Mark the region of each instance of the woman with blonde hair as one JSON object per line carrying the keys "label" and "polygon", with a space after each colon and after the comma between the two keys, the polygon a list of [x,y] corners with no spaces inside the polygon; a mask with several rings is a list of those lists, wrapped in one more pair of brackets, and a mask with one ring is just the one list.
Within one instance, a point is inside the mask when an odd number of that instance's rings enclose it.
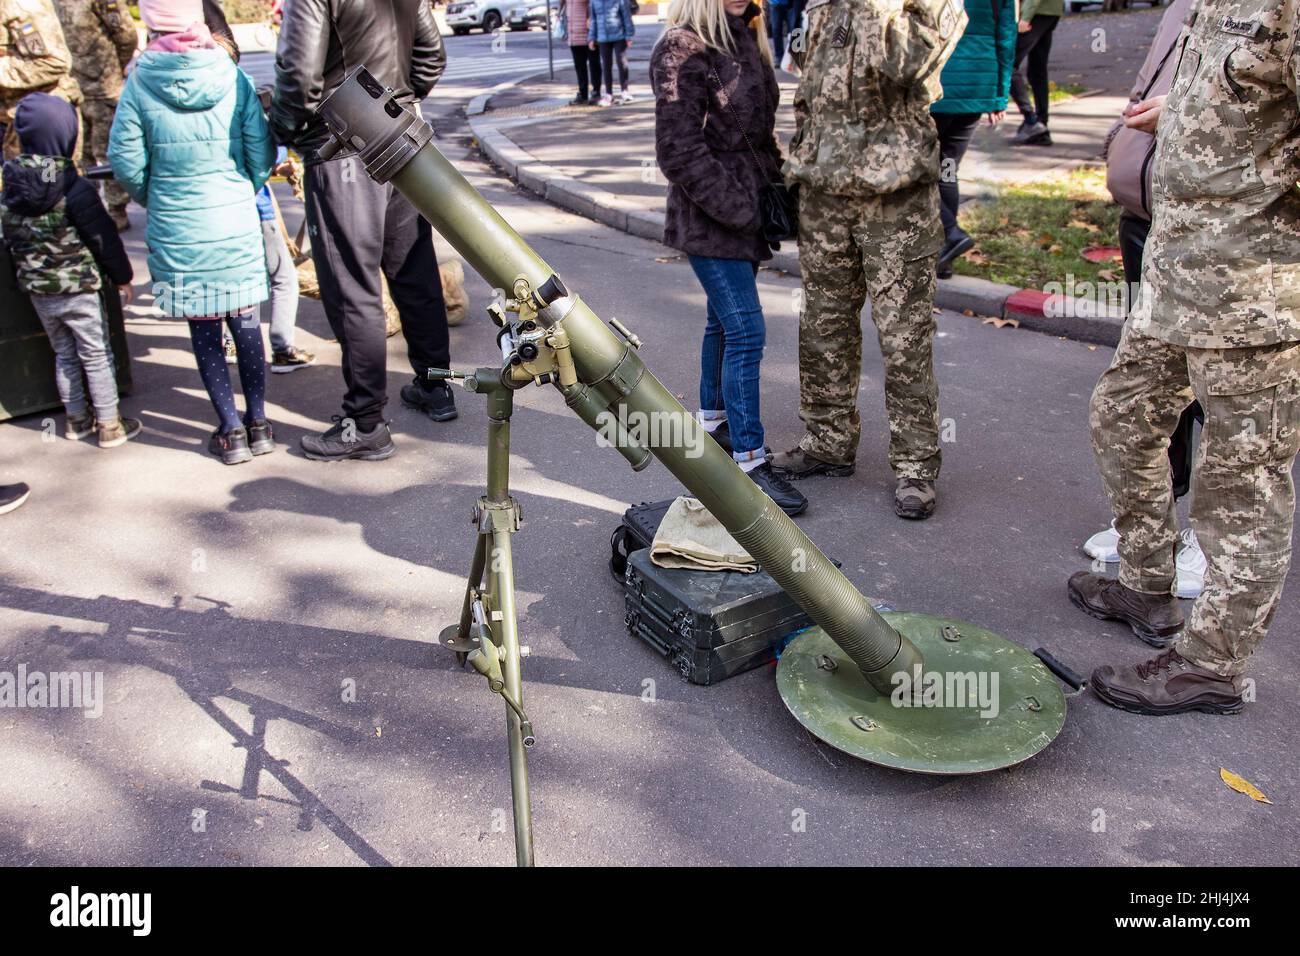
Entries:
{"label": "woman with blonde hair", "polygon": [[808,505],[805,497],[772,470],[766,458],[759,400],[760,365],[765,341],[765,324],[756,281],[759,264],[773,253],[763,233],[759,196],[764,186],[781,180],[782,155],[774,134],[779,92],[772,66],[772,54],[759,6],[746,0],[673,0],[664,31],[651,56],[650,75],[656,99],[656,151],[659,168],[669,182],[664,243],[686,253],[707,297],[707,316],[701,353],[700,422],[769,496],[790,515],[801,513]]}

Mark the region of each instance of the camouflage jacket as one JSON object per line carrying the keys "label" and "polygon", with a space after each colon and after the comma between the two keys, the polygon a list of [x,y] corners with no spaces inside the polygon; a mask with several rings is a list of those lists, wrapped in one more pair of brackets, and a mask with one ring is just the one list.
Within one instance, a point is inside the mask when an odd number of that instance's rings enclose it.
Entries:
{"label": "camouflage jacket", "polygon": [[70,74],[72,58],[65,41],[63,31],[51,0],[0,0],[0,124],[9,123],[13,109],[21,98],[31,92],[42,91],[60,96],[75,105],[82,101],[77,81]]}
{"label": "camouflage jacket", "polygon": [[791,39],[794,53],[804,73],[795,98],[796,128],[785,170],[787,178],[830,193],[850,195],[881,194],[939,179],[939,141],[928,106],[942,94],[938,75],[962,33],[967,17],[959,0],[810,0],[806,7],[808,27],[806,36]]}
{"label": "camouflage jacket", "polygon": [[22,155],[4,165],[4,185],[0,208],[0,223],[17,275],[18,285],[24,292],[54,295],[96,291],[101,287],[100,267],[115,285],[124,285],[132,280],[132,267],[116,229],[93,186],[79,176],[69,158]]}
{"label": "camouflage jacket", "polygon": [[1170,343],[1199,348],[1237,348],[1300,340],[1300,157],[1300,103],[1297,94],[1300,0],[1198,0],[1190,11],[1174,53],[1180,63],[1158,127],[1153,182],[1153,225],[1145,248],[1142,287],[1131,319],[1141,331]]}
{"label": "camouflage jacket", "polygon": [[86,98],[116,100],[120,94],[124,83],[123,70],[133,57],[138,47],[138,36],[135,23],[124,0],[58,0],[58,12],[67,44],[73,57],[72,72]]}

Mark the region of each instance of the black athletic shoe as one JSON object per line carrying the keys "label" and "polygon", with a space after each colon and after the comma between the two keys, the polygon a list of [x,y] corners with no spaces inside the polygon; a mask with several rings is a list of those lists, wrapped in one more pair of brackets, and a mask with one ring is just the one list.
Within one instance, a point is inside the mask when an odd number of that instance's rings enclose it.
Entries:
{"label": "black athletic shoe", "polygon": [[773,470],[769,462],[764,463],[746,473],[787,515],[792,517],[800,514],[809,506],[806,497],[796,489],[784,478]]}
{"label": "black athletic shoe", "polygon": [[267,420],[263,419],[254,421],[247,426],[250,448],[253,455],[262,455],[270,453],[275,450],[272,424]]}
{"label": "black athletic shoe", "polygon": [[435,421],[442,422],[453,420],[458,416],[454,398],[450,388],[445,382],[436,383],[430,388],[424,387],[417,378],[412,384],[401,387],[400,396],[403,404],[407,407],[423,412]]}
{"label": "black athletic shoe", "polygon": [[305,436],[299,441],[305,456],[312,460],[331,461],[354,459],[371,461],[384,460],[395,454],[396,450],[386,422],[380,422],[368,431],[357,428],[353,421],[334,415],[335,424],[322,434]]}
{"label": "black athletic shoe", "polygon": [[[728,422],[725,419],[710,435],[721,448],[729,454],[734,454],[734,448],[730,435]],[[764,453],[770,456],[771,452],[770,447],[764,445]]]}
{"label": "black athletic shoe", "polygon": [[233,465],[249,461],[254,457],[249,445],[248,434],[246,428],[240,427],[223,434],[219,430],[214,432],[210,438],[208,449],[210,453],[220,458],[225,465]]}
{"label": "black athletic shoe", "polygon": [[963,230],[955,229],[952,235],[948,237],[944,247],[937,261],[936,270],[939,278],[950,278],[952,274],[952,266],[955,261],[967,252],[974,248],[975,242],[973,238]]}
{"label": "black athletic shoe", "polygon": [[28,485],[24,483],[16,483],[16,484],[0,486],[0,514],[5,514],[15,510],[25,503],[31,493]]}

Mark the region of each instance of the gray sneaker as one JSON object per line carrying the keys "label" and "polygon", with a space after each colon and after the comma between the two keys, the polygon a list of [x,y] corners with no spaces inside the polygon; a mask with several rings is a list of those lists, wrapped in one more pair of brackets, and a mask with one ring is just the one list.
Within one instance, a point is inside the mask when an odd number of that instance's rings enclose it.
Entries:
{"label": "gray sneaker", "polygon": [[368,431],[359,429],[351,421],[340,416],[334,416],[336,423],[322,434],[302,436],[299,443],[307,458],[320,461],[335,461],[353,459],[372,461],[384,460],[392,456],[396,451],[387,423],[381,421]]}

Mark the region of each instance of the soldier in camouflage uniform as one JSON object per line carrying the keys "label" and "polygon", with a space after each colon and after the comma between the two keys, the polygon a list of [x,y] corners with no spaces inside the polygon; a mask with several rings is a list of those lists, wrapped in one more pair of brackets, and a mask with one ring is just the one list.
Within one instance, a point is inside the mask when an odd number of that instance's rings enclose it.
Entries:
{"label": "soldier in camouflage uniform", "polygon": [[79,108],[82,96],[77,83],[70,73],[72,58],[66,45],[61,25],[50,0],[0,0],[0,127],[2,131],[4,159],[13,159],[20,150],[12,126],[12,117],[18,101],[31,92],[46,92],[59,96]]}
{"label": "soldier in camouflage uniform", "polygon": [[[1300,165],[1300,113],[1296,79],[1300,72],[1300,0],[1197,0],[1179,40],[1180,63],[1160,120],[1154,171],[1154,217],[1146,247],[1139,299],[1113,359],[1091,398],[1093,444],[1120,534],[1120,579],[1080,572],[1068,582],[1071,600],[1091,616],[1124,621],[1146,642],[1168,650],[1137,666],[1098,668],[1091,686],[1106,703],[1139,713],[1234,712],[1242,707],[1241,676],[1273,619],[1290,561],[1294,498],[1292,465],[1300,446]],[[1175,575],[1176,522],[1166,448],[1180,414],[1194,397],[1202,403],[1206,417],[1194,475],[1191,522],[1208,562],[1205,584],[1181,639],[1182,615],[1170,591]]]}
{"label": "soldier in camouflage uniform", "polygon": [[[82,140],[85,163],[106,165],[109,134],[124,81],[124,69],[135,54],[138,44],[136,26],[124,0],[59,0],[58,11],[67,43],[73,57],[72,74],[79,84],[84,98],[82,106]],[[113,180],[104,185],[104,195],[110,214],[120,230],[129,227],[126,208],[130,200],[124,189]]]}
{"label": "soldier in camouflage uniform", "polygon": [[869,297],[884,361],[886,409],[890,428],[890,462],[897,479],[895,511],[904,518],[927,518],[936,507],[935,482],[939,472],[938,393],[932,362],[935,262],[944,242],[938,200],[939,145],[929,106],[940,94],[938,74],[964,28],[965,12],[957,0],[810,0],[807,35],[791,42],[804,74],[795,99],[797,126],[785,172],[800,188],[800,256],[805,298],[800,324],[801,417],[808,431],[795,450],[774,456],[773,466],[791,477],[852,475],[860,434],[857,398],[861,368],[861,311]]}

